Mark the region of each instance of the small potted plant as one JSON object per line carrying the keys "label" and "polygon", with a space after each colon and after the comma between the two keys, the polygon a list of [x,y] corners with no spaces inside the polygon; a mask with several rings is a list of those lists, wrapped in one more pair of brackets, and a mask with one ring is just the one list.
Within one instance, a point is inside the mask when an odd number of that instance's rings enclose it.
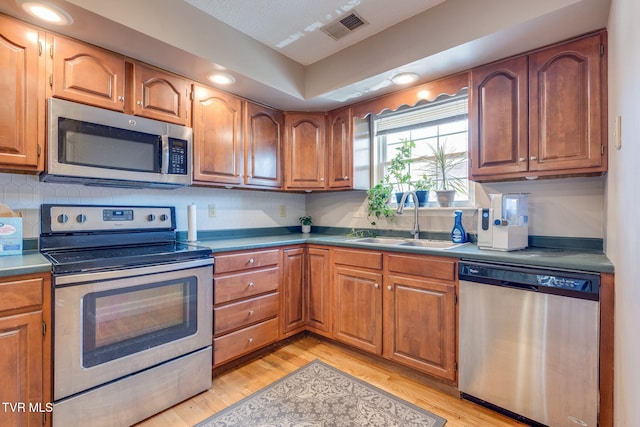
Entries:
{"label": "small potted plant", "polygon": [[412,163],[411,154],[413,148],[415,148],[415,142],[412,140],[404,139],[398,147],[396,147],[396,154],[391,160],[384,178],[385,182],[392,186],[395,186],[398,191],[396,194],[396,199],[399,204],[404,192],[411,190],[411,181],[410,164]]}
{"label": "small potted plant", "polygon": [[433,178],[423,173],[420,179],[413,184],[418,201],[419,207],[426,207],[428,202],[428,198],[429,190],[433,188],[434,184]]}
{"label": "small potted plant", "polygon": [[299,222],[301,223],[302,233],[310,233],[311,229],[312,221],[312,217],[308,215],[303,216],[299,217]]}
{"label": "small potted plant", "polygon": [[446,142],[437,146],[431,146],[432,153],[431,162],[431,175],[435,182],[438,203],[442,207],[450,207],[457,191],[464,191],[463,181],[458,177],[452,175],[452,171],[466,160],[466,158],[455,155],[454,151],[448,149]]}

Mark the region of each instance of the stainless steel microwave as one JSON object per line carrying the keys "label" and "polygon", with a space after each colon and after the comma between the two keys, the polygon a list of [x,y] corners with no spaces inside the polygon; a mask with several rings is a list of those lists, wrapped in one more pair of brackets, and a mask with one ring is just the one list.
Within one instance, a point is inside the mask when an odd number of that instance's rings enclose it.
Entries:
{"label": "stainless steel microwave", "polygon": [[47,144],[47,168],[39,180],[49,182],[76,183],[89,185],[136,188],[173,188],[190,185],[192,181],[192,128],[158,121],[53,98],[47,100]]}

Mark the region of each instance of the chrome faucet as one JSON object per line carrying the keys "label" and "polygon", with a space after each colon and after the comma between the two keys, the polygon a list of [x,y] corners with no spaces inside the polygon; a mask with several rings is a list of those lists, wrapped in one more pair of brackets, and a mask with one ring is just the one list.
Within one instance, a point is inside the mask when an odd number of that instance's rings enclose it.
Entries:
{"label": "chrome faucet", "polygon": [[414,191],[408,191],[403,193],[403,195],[396,211],[398,214],[402,214],[404,209],[404,204],[406,199],[410,194],[413,198],[414,204],[414,220],[413,229],[410,230],[410,232],[413,236],[414,239],[419,239],[419,234],[420,232],[418,220],[418,207],[419,207],[417,195]]}

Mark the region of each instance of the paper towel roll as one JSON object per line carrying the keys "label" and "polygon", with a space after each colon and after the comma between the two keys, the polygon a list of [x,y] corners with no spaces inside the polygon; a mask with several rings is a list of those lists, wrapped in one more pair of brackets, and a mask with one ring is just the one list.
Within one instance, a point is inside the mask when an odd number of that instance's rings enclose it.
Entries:
{"label": "paper towel roll", "polygon": [[197,239],[196,206],[195,204],[189,204],[188,207],[188,233],[187,240],[192,242],[197,240]]}

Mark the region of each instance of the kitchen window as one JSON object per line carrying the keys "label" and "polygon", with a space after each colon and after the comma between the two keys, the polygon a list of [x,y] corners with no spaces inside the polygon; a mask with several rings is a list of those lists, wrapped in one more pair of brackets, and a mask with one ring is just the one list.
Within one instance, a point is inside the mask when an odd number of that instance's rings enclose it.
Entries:
{"label": "kitchen window", "polygon": [[[468,178],[468,91],[464,90],[453,96],[444,95],[432,101],[420,104],[414,107],[406,108],[380,114],[374,118],[374,155],[375,169],[374,174],[375,182],[380,181],[389,168],[391,160],[396,155],[396,148],[400,146],[404,140],[413,140],[416,146],[411,149],[411,162],[408,166],[408,171],[411,176],[411,182],[415,183],[425,174],[435,179],[435,184],[439,185],[440,178],[433,175],[433,149],[444,146],[448,157],[455,159],[456,166],[452,169],[451,173],[459,183],[455,198],[455,204],[459,206],[472,205],[473,197]],[[430,205],[437,205],[435,191],[430,191],[429,196]],[[393,191],[400,191],[397,187]]]}

